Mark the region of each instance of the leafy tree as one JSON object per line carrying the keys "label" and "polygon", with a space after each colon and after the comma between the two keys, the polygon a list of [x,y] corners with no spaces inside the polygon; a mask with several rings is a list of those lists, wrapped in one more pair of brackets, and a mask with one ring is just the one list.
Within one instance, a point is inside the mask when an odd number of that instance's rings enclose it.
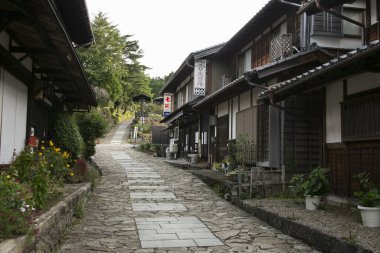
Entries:
{"label": "leafy tree", "polygon": [[167,75],[163,77],[156,77],[150,78],[150,81],[149,85],[153,94],[154,97],[159,97],[160,95],[160,91],[162,88],[167,82],[173,74],[173,72],[172,72]]}
{"label": "leafy tree", "polygon": [[150,90],[148,77],[145,74],[146,67],[139,62],[143,55],[143,51],[139,47],[138,41],[131,39],[132,35],[122,35],[117,26],[112,24],[104,13],[100,12],[95,16],[92,25],[95,38],[95,44],[88,49],[77,48],[77,52],[83,63],[84,69],[91,84],[97,87],[105,89],[108,93],[112,101],[119,101],[123,107],[131,102],[131,97],[142,92],[150,96]]}

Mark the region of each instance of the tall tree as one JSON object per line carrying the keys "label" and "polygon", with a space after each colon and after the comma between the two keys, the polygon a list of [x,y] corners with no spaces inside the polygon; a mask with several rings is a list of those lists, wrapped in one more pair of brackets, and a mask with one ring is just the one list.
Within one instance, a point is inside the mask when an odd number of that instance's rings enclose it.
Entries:
{"label": "tall tree", "polygon": [[129,104],[132,96],[143,92],[150,96],[149,81],[144,72],[147,68],[138,61],[143,57],[143,52],[140,48],[137,41],[131,39],[131,35],[121,35],[117,26],[112,24],[104,13],[100,12],[95,16],[92,26],[95,38],[95,44],[88,49],[77,48],[78,54],[83,63],[84,69],[91,84],[98,87],[103,88],[109,93],[112,101],[117,100],[123,104]]}
{"label": "tall tree", "polygon": [[159,97],[160,95],[160,91],[162,88],[167,82],[173,74],[173,72],[172,72],[167,75],[163,77],[156,77],[150,78],[149,86],[150,86],[152,92],[154,97]]}

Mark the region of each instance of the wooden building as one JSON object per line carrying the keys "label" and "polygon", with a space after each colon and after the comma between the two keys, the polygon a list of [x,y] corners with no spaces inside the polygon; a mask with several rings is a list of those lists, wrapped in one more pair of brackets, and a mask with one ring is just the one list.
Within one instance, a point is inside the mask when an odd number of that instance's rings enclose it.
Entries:
{"label": "wooden building", "polygon": [[[369,172],[376,184],[380,186],[380,162],[379,158],[380,152],[380,126],[379,122],[380,114],[380,96],[379,67],[380,45],[378,40],[372,40],[379,35],[373,32],[373,27],[378,21],[378,1],[366,1],[366,19],[362,19],[363,29],[363,41],[369,44],[347,53],[291,79],[270,86],[268,91],[264,92],[260,95],[266,103],[282,103],[295,95],[307,96],[312,93],[322,93],[322,100],[312,102],[317,106],[323,108],[320,129],[322,136],[322,150],[317,154],[320,160],[319,165],[330,169],[330,181],[332,185],[332,193],[341,196],[353,197],[353,192],[358,189],[357,180],[352,178],[357,173],[365,171]],[[313,8],[314,0],[300,10],[306,12],[314,12],[319,11]],[[306,120],[315,120],[310,117]],[[302,129],[297,131],[302,134]]]}
{"label": "wooden building", "polygon": [[[186,158],[188,154],[197,154],[207,160],[208,150],[208,139],[207,135],[209,119],[209,116],[213,111],[205,110],[200,112],[193,109],[193,105],[205,96],[212,94],[212,87],[216,86],[215,83],[219,82],[219,74],[224,66],[214,60],[212,56],[217,53],[224,44],[220,44],[208,48],[191,53],[184,61],[180,67],[167,82],[160,92],[162,94],[171,94],[172,107],[170,115],[164,118],[161,122],[169,125],[170,137],[170,144],[175,144],[178,148],[177,157]],[[199,94],[194,87],[195,82],[194,77],[196,65],[200,61],[204,62],[204,90]]]}
{"label": "wooden building", "polygon": [[91,106],[97,105],[93,91],[87,80],[75,51],[74,46],[89,46],[93,40],[93,36],[85,2],[84,0],[75,1],[71,0],[37,1],[39,0],[22,1],[0,0],[0,113],[1,119],[0,136],[0,164],[6,164],[11,161],[13,154],[21,151],[30,135],[34,135],[41,138],[48,137],[52,115],[60,111],[87,110]]}

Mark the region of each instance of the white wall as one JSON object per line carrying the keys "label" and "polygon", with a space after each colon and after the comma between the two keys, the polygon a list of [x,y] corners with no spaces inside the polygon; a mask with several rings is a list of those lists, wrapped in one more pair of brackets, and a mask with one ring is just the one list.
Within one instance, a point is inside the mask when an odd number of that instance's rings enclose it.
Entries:
{"label": "white wall", "polygon": [[248,91],[241,94],[240,95],[240,111],[247,109],[251,106],[251,90]]}
{"label": "white wall", "polygon": [[226,101],[218,105],[217,112],[217,116],[220,117],[224,116],[228,114],[228,101]]}
{"label": "white wall", "polygon": [[347,95],[351,95],[360,92],[376,88],[380,88],[380,74],[378,73],[370,73],[368,72],[348,79],[347,82]]}
{"label": "white wall", "polygon": [[2,107],[0,112],[1,118],[1,132],[0,155],[0,163],[10,163],[15,148],[17,153],[18,153],[24,149],[26,137],[27,104],[28,98],[28,87],[22,83],[9,73],[1,68],[0,87],[2,98]]}
{"label": "white wall", "polygon": [[238,109],[239,101],[239,97],[237,96],[232,99],[233,108],[232,106],[232,114],[230,114],[230,119],[232,116],[232,119],[230,123],[230,139],[236,139],[236,115],[238,111],[239,107]]}
{"label": "white wall", "polygon": [[326,87],[326,143],[337,143],[341,142],[341,113],[340,104],[343,100],[343,83],[344,82],[340,81]]}
{"label": "white wall", "polygon": [[361,40],[362,39],[348,38],[342,38],[323,36],[314,35],[310,37],[310,43],[315,43],[319,46],[321,47],[334,48],[351,49],[355,49],[362,46],[363,44]]}

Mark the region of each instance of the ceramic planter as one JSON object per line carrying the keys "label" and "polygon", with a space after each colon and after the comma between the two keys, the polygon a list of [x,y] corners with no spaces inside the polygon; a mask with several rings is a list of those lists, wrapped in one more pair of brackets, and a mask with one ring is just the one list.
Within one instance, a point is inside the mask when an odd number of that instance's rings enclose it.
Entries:
{"label": "ceramic planter", "polygon": [[306,195],[305,198],[305,206],[307,210],[315,210],[319,207],[321,199],[321,196],[314,196]]}
{"label": "ceramic planter", "polygon": [[358,206],[359,211],[360,209],[362,221],[364,226],[371,227],[380,227],[380,207],[368,207]]}

